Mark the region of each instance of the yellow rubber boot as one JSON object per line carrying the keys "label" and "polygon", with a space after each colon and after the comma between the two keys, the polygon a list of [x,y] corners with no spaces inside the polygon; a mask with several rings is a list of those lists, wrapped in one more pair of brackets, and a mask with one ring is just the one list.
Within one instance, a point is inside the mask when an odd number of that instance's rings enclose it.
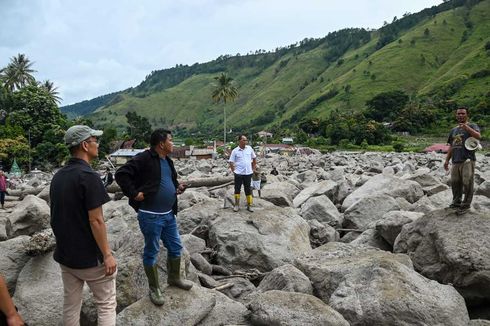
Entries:
{"label": "yellow rubber boot", "polygon": [[234,212],[238,212],[239,208],[240,198],[240,194],[235,194],[234,196],[235,200],[235,204],[233,210]]}
{"label": "yellow rubber boot", "polygon": [[252,212],[253,212],[253,209],[251,207],[253,200],[253,199],[252,195],[248,195],[247,198],[247,211]]}

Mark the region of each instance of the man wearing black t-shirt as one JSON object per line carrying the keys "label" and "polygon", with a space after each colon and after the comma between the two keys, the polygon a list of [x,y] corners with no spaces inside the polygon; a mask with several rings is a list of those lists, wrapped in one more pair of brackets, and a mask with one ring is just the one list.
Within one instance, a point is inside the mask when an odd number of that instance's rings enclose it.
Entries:
{"label": "man wearing black t-shirt", "polygon": [[110,200],[99,176],[88,163],[98,156],[98,141],[96,137],[103,135],[101,130],[94,130],[87,126],[77,125],[68,129],[65,135],[64,140],[70,151],[71,157],[67,164],[54,175],[50,186],[51,212],[51,224],[56,240],[56,247],[53,258],[60,264],[64,289],[63,325],[79,325],[80,314],[84,282],[88,284],[94,296],[98,313],[98,325],[115,325],[116,317],[116,292],[115,281],[117,266],[108,243],[105,224],[103,216],[102,205]]}
{"label": "man wearing black t-shirt", "polygon": [[[447,140],[450,146],[444,165],[445,170],[449,172],[449,162],[452,158],[451,179],[451,183],[453,198],[450,208],[456,208],[463,213],[470,208],[473,196],[474,184],[474,173],[476,157],[475,151],[471,151],[465,148],[465,142],[469,137],[473,137],[479,140],[481,137],[479,127],[475,124],[468,122],[469,109],[465,107],[457,108],[456,115],[458,126],[452,129]],[[464,201],[462,198],[464,193]]]}
{"label": "man wearing black t-shirt", "polygon": [[182,244],[179,233],[176,219],[177,209],[177,195],[185,191],[186,186],[177,182],[177,174],[173,162],[169,156],[173,150],[172,134],[169,130],[157,129],[151,135],[150,143],[151,148],[137,155],[116,171],[115,178],[124,193],[129,199],[129,203],[138,213],[138,222],[145,241],[143,253],[143,263],[145,272],[148,279],[150,300],[156,305],[164,305],[164,300],[159,283],[157,260],[160,247],[160,241],[162,241],[167,250],[167,283],[189,291],[193,283],[183,278],[180,273]]}

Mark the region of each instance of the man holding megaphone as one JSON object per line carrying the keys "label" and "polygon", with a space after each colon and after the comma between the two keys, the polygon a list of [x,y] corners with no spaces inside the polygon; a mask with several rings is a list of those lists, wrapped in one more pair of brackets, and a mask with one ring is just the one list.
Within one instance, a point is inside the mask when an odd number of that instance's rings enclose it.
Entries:
{"label": "man holding megaphone", "polygon": [[[468,122],[469,109],[465,107],[461,107],[456,110],[456,118],[459,125],[452,129],[447,140],[450,146],[444,165],[445,170],[449,172],[449,162],[452,158],[451,179],[451,183],[453,198],[450,208],[455,208],[462,213],[466,211],[470,208],[474,189],[474,173],[476,157],[475,152],[479,145],[478,141],[481,139],[480,130],[476,124]],[[467,141],[469,137],[474,137],[474,141]],[[476,141],[477,147],[473,145]]]}

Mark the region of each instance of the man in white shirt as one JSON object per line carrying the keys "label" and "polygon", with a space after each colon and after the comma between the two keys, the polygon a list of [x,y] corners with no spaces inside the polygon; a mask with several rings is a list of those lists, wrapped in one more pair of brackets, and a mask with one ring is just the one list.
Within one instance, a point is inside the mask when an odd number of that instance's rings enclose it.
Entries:
{"label": "man in white shirt", "polygon": [[253,211],[251,207],[252,203],[251,182],[252,175],[256,168],[256,155],[251,146],[247,145],[248,140],[245,135],[238,136],[239,146],[233,149],[228,162],[231,170],[234,174],[234,182],[235,190],[234,194],[235,202],[234,211],[237,212],[239,208],[241,185],[243,183],[247,201],[247,210],[252,213]]}

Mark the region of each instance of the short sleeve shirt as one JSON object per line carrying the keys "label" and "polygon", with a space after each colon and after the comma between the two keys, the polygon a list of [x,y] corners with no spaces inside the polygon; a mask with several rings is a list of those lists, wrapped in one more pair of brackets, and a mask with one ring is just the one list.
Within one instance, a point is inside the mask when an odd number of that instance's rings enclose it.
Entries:
{"label": "short sleeve shirt", "polygon": [[99,207],[110,200],[100,177],[91,167],[88,163],[80,159],[71,158],[66,165],[55,174],[51,182],[50,191],[51,224],[56,240],[56,248],[54,254],[55,261],[70,268],[79,269],[94,267],[103,262],[103,257],[92,233],[89,220],[88,211]]}
{"label": "short sleeve shirt", "polygon": [[[458,127],[453,128],[449,134],[447,142],[451,145],[452,155],[452,163],[461,163],[468,159],[473,160],[471,161],[476,161],[475,151],[470,151],[465,148],[464,144],[467,139],[471,136],[467,131],[463,129],[458,126]],[[479,127],[475,124],[470,123],[469,126],[473,129],[478,132],[480,131]]]}
{"label": "short sleeve shirt", "polygon": [[234,163],[235,168],[234,173],[241,175],[249,175],[253,173],[252,166],[252,160],[256,158],[256,154],[250,145],[246,145],[244,149],[242,149],[238,146],[233,150],[228,161]]}

